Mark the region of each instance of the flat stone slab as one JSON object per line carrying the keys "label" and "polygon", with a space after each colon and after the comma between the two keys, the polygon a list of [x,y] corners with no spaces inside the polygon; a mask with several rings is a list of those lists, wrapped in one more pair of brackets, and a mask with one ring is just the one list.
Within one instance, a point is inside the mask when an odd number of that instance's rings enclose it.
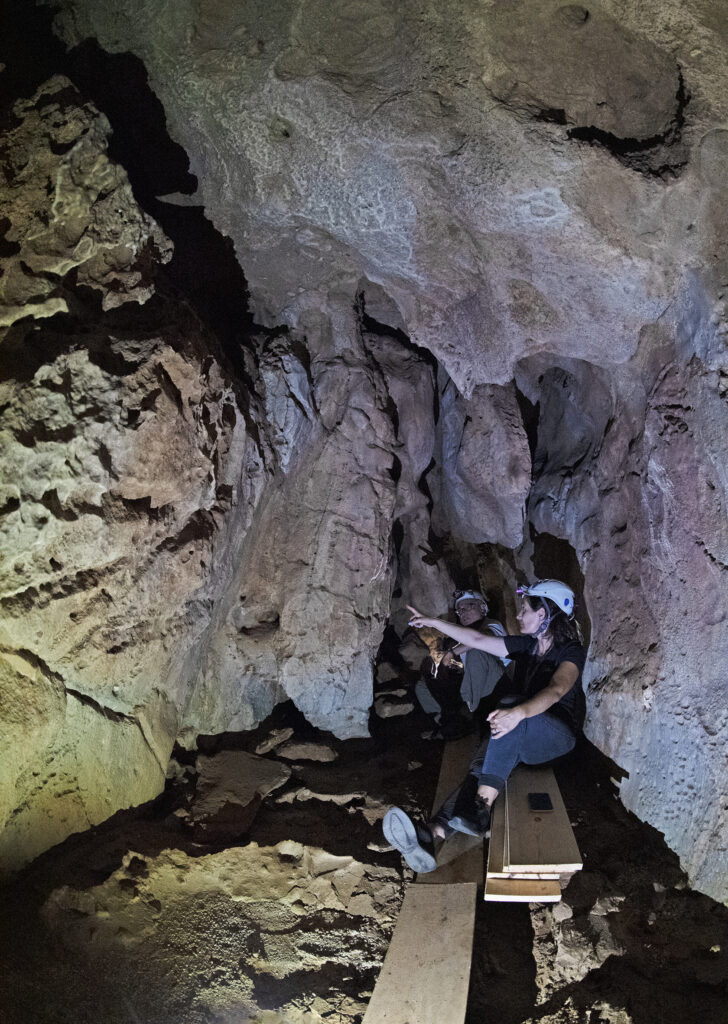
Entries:
{"label": "flat stone slab", "polygon": [[277,756],[290,760],[305,760],[323,762],[331,762],[337,759],[338,755],[332,748],[322,743],[310,742],[301,742],[291,741],[276,749]]}
{"label": "flat stone slab", "polygon": [[248,805],[257,797],[264,797],[287,782],[292,770],[286,765],[242,751],[223,751],[212,757],[200,756],[196,762],[200,773],[193,805],[193,816],[197,818],[214,816],[227,804]]}

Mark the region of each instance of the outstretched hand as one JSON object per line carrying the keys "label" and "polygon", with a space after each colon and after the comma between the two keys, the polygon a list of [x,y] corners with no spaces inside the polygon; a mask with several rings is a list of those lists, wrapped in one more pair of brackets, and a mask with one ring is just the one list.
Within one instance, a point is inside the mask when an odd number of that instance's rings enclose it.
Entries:
{"label": "outstretched hand", "polygon": [[412,614],[410,618],[409,625],[415,628],[420,628],[431,624],[432,620],[431,620],[424,616],[412,606],[407,606],[408,609]]}

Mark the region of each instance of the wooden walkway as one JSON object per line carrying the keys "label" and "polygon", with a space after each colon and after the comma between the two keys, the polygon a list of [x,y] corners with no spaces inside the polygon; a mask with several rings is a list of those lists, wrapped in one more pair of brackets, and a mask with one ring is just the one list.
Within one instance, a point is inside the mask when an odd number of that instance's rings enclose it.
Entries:
{"label": "wooden walkway", "polygon": [[[483,840],[456,834],[440,849],[437,870],[417,876],[416,884],[408,886],[393,936],[362,1024],[462,1024],[465,1017],[471,966],[477,890],[483,879]],[[484,897],[491,901],[554,902],[561,898],[561,886],[583,865],[552,769],[519,766],[508,781],[506,791],[495,803]],[[471,737],[445,745],[433,812],[465,776],[475,748]],[[554,810],[543,813],[529,810],[528,792],[549,793]]]}
{"label": "wooden walkway", "polygon": [[[491,901],[559,902],[563,888],[574,872],[582,869],[582,861],[565,806],[552,769],[547,767],[521,765],[512,774],[506,784],[505,792],[494,805],[484,898]],[[546,812],[530,811],[528,793],[548,793],[554,809]]]}
{"label": "wooden walkway", "polygon": [[[417,876],[416,884],[408,887],[386,957],[364,1018],[364,1024],[461,1024],[465,1016],[470,975],[477,892],[483,876],[482,840],[458,835],[448,841],[442,852],[446,856],[435,871]],[[474,737],[446,744],[433,812],[464,777],[474,752]]]}

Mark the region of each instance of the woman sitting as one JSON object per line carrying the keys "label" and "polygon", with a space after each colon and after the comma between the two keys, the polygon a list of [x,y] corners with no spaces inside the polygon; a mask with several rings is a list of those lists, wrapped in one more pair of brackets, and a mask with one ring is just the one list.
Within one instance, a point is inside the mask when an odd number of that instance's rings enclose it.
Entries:
{"label": "woman sitting", "polygon": [[414,821],[400,808],[390,808],[382,822],[386,839],[402,853],[407,864],[418,873],[435,869],[434,837],[445,839],[457,831],[484,836],[490,825],[490,809],[517,763],[540,764],[569,753],[580,735],[585,717],[585,701],[581,683],[585,653],[574,617],[574,594],[564,583],[550,579],[517,589],[522,601],[517,615],[521,635],[491,636],[439,619],[426,617],[410,606],[412,627],[434,627],[458,642],[500,657],[510,657],[514,664],[513,688],[517,703],[494,710],[488,716],[490,733],[477,753],[466,779],[426,824]]}

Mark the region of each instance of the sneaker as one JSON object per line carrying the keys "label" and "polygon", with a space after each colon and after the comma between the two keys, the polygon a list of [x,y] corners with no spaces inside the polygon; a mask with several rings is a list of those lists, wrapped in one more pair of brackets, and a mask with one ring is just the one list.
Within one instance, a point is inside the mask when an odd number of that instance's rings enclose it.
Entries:
{"label": "sneaker", "polygon": [[385,837],[391,845],[399,851],[410,868],[419,874],[433,871],[437,866],[434,854],[434,843],[428,829],[412,820],[404,811],[397,807],[393,807],[385,814],[382,825]]}

